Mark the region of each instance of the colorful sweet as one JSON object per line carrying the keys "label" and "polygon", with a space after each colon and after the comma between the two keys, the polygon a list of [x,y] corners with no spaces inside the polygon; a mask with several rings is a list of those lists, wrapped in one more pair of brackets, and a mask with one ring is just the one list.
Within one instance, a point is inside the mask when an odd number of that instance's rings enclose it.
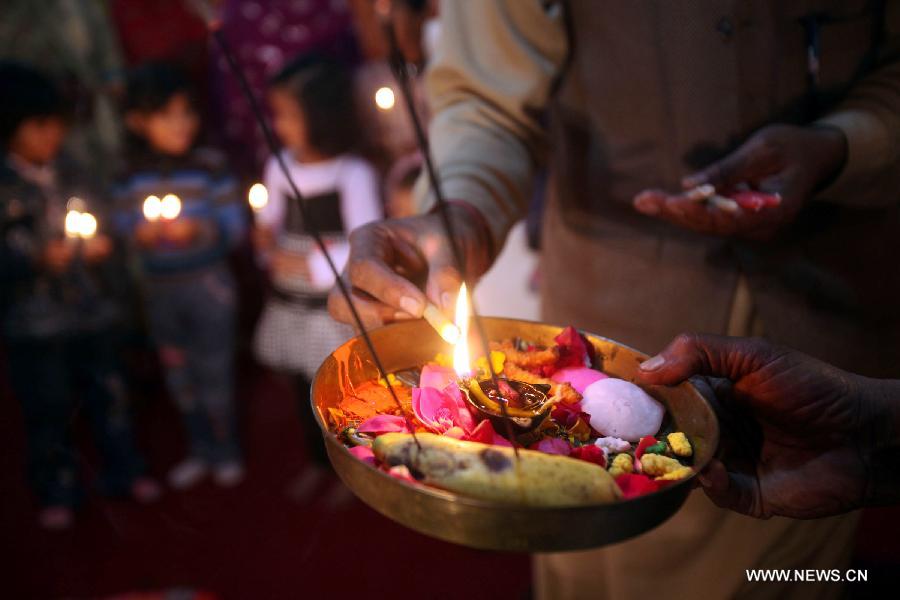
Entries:
{"label": "colorful sweet", "polygon": [[529,450],[520,450],[516,458],[513,449],[463,441],[428,433],[418,434],[418,444],[410,434],[391,433],[380,436],[374,441],[372,449],[376,459],[391,466],[403,465],[422,483],[466,495],[502,503],[546,507],[587,505],[615,502],[623,496],[612,477],[605,469],[590,462]]}
{"label": "colorful sweet", "polygon": [[638,441],[641,437],[655,434],[660,428],[665,411],[664,407],[635,384],[616,378],[606,378],[593,383],[585,389],[582,404],[582,410],[589,415],[591,427],[606,436],[612,436],[631,441]]}

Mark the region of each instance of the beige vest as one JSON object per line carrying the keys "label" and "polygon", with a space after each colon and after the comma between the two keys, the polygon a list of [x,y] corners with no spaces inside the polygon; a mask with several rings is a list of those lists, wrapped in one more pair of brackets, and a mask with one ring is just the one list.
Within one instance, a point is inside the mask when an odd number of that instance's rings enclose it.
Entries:
{"label": "beige vest", "polygon": [[[642,189],[654,187],[678,190],[681,177],[726,154],[758,127],[770,122],[810,123],[866,68],[879,24],[864,0],[816,0],[633,2],[570,0],[570,36],[573,52],[551,108],[551,185],[543,235],[544,319],[597,332],[652,354],[683,330],[725,333],[733,317],[737,281],[745,274],[756,318],[766,336],[847,368],[873,375],[900,375],[900,336],[897,261],[900,256],[900,214],[897,209],[852,211],[821,203],[810,207],[781,239],[762,245],[736,243],[690,233],[636,214],[629,202]],[[537,557],[536,588],[539,598],[739,597],[837,597],[839,584],[791,586],[748,584],[745,568],[844,568],[850,557],[856,516],[816,521],[753,520],[719,510],[697,491],[678,515],[651,534],[599,551]],[[811,30],[820,42],[818,81],[813,88],[807,65]],[[816,25],[804,17],[819,14]]]}

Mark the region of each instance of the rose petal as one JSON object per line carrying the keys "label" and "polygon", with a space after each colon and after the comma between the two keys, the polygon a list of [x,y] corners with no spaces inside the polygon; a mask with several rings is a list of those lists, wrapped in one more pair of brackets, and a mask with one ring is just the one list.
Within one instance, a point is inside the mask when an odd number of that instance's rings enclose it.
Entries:
{"label": "rose petal", "polygon": [[422,368],[419,383],[419,387],[426,388],[433,388],[439,390],[443,390],[450,384],[456,381],[457,375],[454,369],[436,365],[427,365]]}
{"label": "rose petal", "polygon": [[456,424],[460,427],[467,433],[471,433],[475,429],[476,423],[475,419],[470,409],[469,405],[464,398],[462,392],[454,381],[453,382],[444,388],[444,394],[453,400],[457,408],[457,417]]}
{"label": "rose petal", "polygon": [[596,381],[610,377],[607,375],[594,369],[579,366],[577,367],[566,367],[558,370],[552,375],[551,379],[556,382],[567,382],[578,392],[582,395],[588,386]]}
{"label": "rose petal", "polygon": [[655,437],[651,436],[645,436],[640,439],[638,444],[635,450],[635,459],[639,460],[645,452],[645,449],[658,443]]}
{"label": "rose petal", "polygon": [[437,433],[444,433],[458,423],[458,410],[456,402],[441,391],[434,388],[414,388],[412,396],[412,407],[415,415],[426,427]]}
{"label": "rose petal", "polygon": [[567,367],[585,367],[590,365],[592,360],[592,352],[593,348],[577,330],[571,326],[567,326],[555,339],[559,347],[559,358],[555,366],[557,370]]}
{"label": "rose petal", "polygon": [[394,415],[377,415],[360,424],[357,429],[361,433],[370,433],[377,434],[393,432],[406,433],[410,432],[406,419],[400,416]]}
{"label": "rose petal", "polygon": [[469,435],[464,440],[481,443],[509,447],[513,446],[508,440],[496,433],[490,420],[486,419],[479,423]]}
{"label": "rose petal", "polygon": [[349,448],[349,452],[358,459],[370,465],[375,465],[376,460],[372,450],[366,446],[356,446]]}
{"label": "rose petal", "polygon": [[572,448],[569,443],[559,438],[546,438],[528,447],[531,449],[550,454],[554,454],[568,456],[572,450]]}
{"label": "rose petal", "polygon": [[587,445],[578,447],[572,449],[570,456],[596,464],[604,468],[607,466],[607,461],[606,454],[603,449],[595,445]]}
{"label": "rose petal", "polygon": [[658,491],[662,486],[657,482],[644,475],[629,473],[624,473],[615,478],[615,480],[622,492],[624,498],[628,499],[637,497]]}

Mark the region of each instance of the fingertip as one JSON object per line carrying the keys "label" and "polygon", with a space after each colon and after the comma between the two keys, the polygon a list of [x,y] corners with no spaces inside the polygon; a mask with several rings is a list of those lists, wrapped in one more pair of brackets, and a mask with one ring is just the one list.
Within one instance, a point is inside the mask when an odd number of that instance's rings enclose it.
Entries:
{"label": "fingertip", "polygon": [[666,364],[666,360],[664,356],[660,354],[658,354],[644,361],[639,365],[639,369],[645,373],[657,371]]}
{"label": "fingertip", "polygon": [[635,196],[632,202],[634,208],[639,212],[646,215],[651,216],[657,215],[660,211],[658,194],[652,191],[644,191]]}
{"label": "fingertip", "polygon": [[683,189],[689,189],[709,183],[707,175],[702,172],[691,174],[682,178],[681,183]]}

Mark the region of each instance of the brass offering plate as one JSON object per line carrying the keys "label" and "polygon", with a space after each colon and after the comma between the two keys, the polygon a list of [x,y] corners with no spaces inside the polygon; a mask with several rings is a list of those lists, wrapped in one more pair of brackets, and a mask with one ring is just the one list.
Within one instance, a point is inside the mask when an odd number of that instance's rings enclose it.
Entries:
{"label": "brass offering plate", "polygon": [[[651,530],[665,521],[679,509],[692,489],[694,475],[651,494],[613,504],[556,508],[501,505],[429,487],[412,485],[395,478],[355,458],[326,426],[327,407],[337,407],[347,383],[360,384],[378,378],[378,373],[363,340],[357,337],[344,344],[324,361],[313,382],[311,400],[313,411],[324,435],[328,456],[337,474],[359,499],[388,518],[428,536],[480,549],[529,552],[550,552],[586,549],[619,542]],[[677,429],[686,433],[694,444],[694,472],[701,470],[715,454],[719,436],[718,422],[710,405],[694,386],[684,383],[676,387],[644,387],[652,396],[664,404]],[[391,372],[424,365],[440,352],[447,353],[447,345],[425,321],[405,321],[373,330],[370,336],[386,369]],[[647,356],[633,349],[597,335],[584,332],[596,351],[596,367],[609,375],[632,381],[638,366]],[[482,317],[487,336],[494,342],[517,337],[542,345],[551,345],[564,327],[513,319]]]}

